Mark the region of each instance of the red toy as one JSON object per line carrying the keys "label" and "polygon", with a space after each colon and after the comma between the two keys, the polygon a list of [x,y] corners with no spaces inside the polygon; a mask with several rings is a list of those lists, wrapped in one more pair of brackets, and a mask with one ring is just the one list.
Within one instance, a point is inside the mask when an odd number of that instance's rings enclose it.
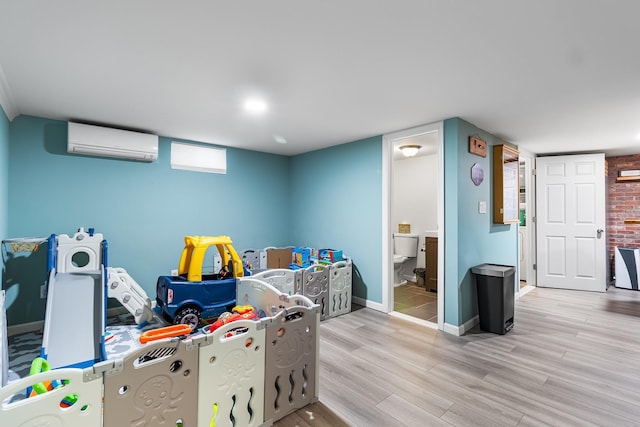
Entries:
{"label": "red toy", "polygon": [[251,305],[243,305],[241,306],[236,306],[232,309],[232,313],[226,312],[220,315],[218,319],[213,323],[207,327],[209,334],[224,325],[235,321],[242,320],[259,320],[260,318]]}

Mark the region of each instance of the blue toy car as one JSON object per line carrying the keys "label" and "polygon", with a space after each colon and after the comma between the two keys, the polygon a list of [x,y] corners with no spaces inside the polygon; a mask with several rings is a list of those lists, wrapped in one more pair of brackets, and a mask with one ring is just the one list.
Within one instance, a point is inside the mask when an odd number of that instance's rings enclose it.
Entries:
{"label": "blue toy car", "polygon": [[[176,324],[185,323],[195,329],[202,320],[214,319],[224,312],[229,311],[236,305],[236,277],[244,277],[244,269],[241,260],[231,244],[231,239],[227,236],[186,236],[177,276],[160,276],[157,281],[156,292],[156,311],[168,320]],[[202,275],[202,268],[205,252],[211,246],[216,246],[221,257],[223,266],[217,274]]]}

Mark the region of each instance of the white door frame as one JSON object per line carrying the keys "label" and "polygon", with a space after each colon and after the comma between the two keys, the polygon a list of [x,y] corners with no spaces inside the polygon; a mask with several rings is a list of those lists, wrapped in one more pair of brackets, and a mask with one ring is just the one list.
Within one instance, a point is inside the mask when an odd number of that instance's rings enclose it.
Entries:
{"label": "white door frame", "polygon": [[[526,240],[525,255],[527,256],[526,269],[526,282],[528,286],[537,286],[536,269],[533,268],[536,263],[536,221],[535,217],[536,213],[535,196],[536,198],[535,183],[535,155],[524,150],[520,150],[519,155],[520,159],[524,160],[525,168],[524,176],[526,193],[525,209],[526,215],[526,231],[525,242]],[[518,285],[517,290],[519,297],[521,291]]]}
{"label": "white door frame", "polygon": [[391,198],[393,158],[393,141],[431,132],[438,131],[438,174],[437,197],[438,245],[438,281],[437,285],[438,305],[438,321],[437,326],[439,330],[444,330],[444,246],[445,242],[444,229],[444,145],[443,122],[437,122],[383,135],[382,154],[382,281],[382,306],[384,311],[388,313],[393,311],[394,292],[393,279],[393,243],[391,219]]}

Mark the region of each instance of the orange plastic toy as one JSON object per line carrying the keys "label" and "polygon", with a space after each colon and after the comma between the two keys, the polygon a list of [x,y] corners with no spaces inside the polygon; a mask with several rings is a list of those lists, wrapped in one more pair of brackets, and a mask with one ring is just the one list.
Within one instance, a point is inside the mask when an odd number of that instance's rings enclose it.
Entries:
{"label": "orange plastic toy", "polygon": [[141,344],[145,344],[149,342],[161,339],[186,335],[190,335],[192,331],[191,327],[187,324],[178,324],[165,327],[150,330],[145,332],[141,335],[139,339]]}

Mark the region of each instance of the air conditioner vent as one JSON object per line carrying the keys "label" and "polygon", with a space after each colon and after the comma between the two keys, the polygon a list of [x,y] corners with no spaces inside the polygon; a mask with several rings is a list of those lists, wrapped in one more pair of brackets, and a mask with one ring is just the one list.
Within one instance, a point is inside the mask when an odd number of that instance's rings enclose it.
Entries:
{"label": "air conditioner vent", "polygon": [[68,153],[100,157],[106,157],[151,162],[157,160],[158,150],[158,137],[155,135],[117,129],[91,125],[69,122],[68,127],[68,140],[67,149]]}

